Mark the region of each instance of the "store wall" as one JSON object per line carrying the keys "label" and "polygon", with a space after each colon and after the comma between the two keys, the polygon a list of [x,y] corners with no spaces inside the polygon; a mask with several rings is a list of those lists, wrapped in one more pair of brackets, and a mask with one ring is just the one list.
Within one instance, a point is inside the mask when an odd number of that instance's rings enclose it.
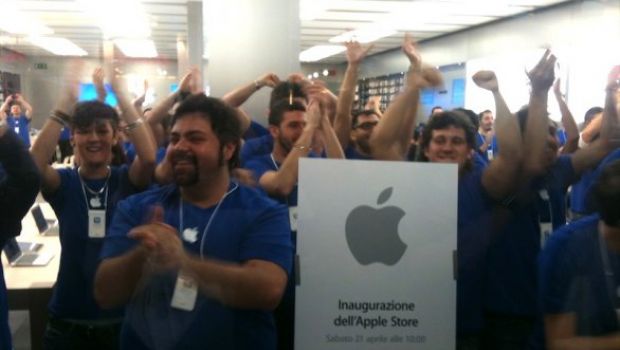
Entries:
{"label": "store wall", "polygon": [[[92,82],[91,74],[95,68],[102,65],[101,60],[89,58],[80,59],[80,65],[75,64],[79,61],[60,57],[28,57],[18,60],[7,62],[7,56],[3,55],[0,61],[0,69],[21,75],[22,94],[33,107],[33,120],[31,126],[37,129],[41,127],[63,91],[62,87],[66,76],[74,74],[78,74],[80,82],[87,83]],[[127,60],[120,63],[119,68],[126,73],[133,73],[127,78],[130,85],[130,91],[140,92],[142,80],[147,79],[157,99],[169,95],[170,85],[178,82],[178,78],[175,74],[176,70],[176,63],[168,60]],[[46,69],[39,69],[43,65]]]}
{"label": "store wall", "polygon": [[[551,47],[561,63],[557,74],[565,77],[564,85],[568,103],[578,121],[582,119],[584,113],[591,105],[602,105],[604,81],[611,66],[620,62],[620,9],[620,0],[601,1],[577,1],[522,16],[424,42],[419,45],[425,62],[437,66],[466,63],[467,68],[461,78],[466,78],[465,107],[477,110],[493,107],[492,99],[476,88],[471,82],[470,76],[478,69],[495,69],[511,109],[517,109],[527,102],[527,82],[524,69],[533,66],[545,47]],[[370,77],[408,70],[408,61],[399,49],[369,57],[362,64],[360,77]],[[557,115],[554,102],[551,98],[550,106],[553,115]],[[422,108],[420,118],[425,114],[426,108]],[[447,90],[452,81],[448,78]]]}

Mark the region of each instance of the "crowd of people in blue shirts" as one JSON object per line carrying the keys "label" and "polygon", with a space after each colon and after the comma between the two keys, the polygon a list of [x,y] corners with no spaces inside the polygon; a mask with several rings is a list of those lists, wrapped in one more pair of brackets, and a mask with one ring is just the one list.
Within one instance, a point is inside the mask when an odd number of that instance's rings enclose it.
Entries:
{"label": "crowd of people in blue shirts", "polygon": [[[495,106],[479,113],[464,109],[436,110],[422,127],[416,123],[421,89],[442,86],[441,72],[425,63],[413,40],[406,35],[401,49],[411,63],[404,88],[383,112],[375,98],[364,110],[353,111],[359,68],[370,49],[355,42],[346,43],[347,67],[337,96],[320,83],[292,73],[285,81],[270,72],[218,98],[206,97],[200,86],[200,72],[195,68],[182,78],[177,91],[146,109],[143,95],[131,101],[123,78],[109,71],[107,77],[118,100],[117,109],[105,104],[104,71],[98,68],[92,75],[99,92],[97,100],[77,102],[75,71],[67,77],[65,90],[31,146],[27,128],[33,110],[21,95],[10,96],[0,108],[0,206],[15,213],[1,218],[2,242],[20,233],[20,221],[39,191],[55,212],[60,228],[60,265],[49,308],[49,322],[42,341],[46,349],[294,349],[294,341],[297,222],[299,161],[302,157],[454,163],[458,165],[457,261],[457,349],[619,349],[620,335],[620,162],[619,94],[620,65],[610,71],[603,106],[590,109],[581,128],[575,122],[553,73],[557,58],[548,50],[528,73],[531,99],[519,111],[510,111],[501,93],[503,89],[493,71],[480,71],[473,75],[474,84],[492,96]],[[240,107],[258,90],[271,87],[266,128],[252,120]],[[0,284],[0,346],[10,349],[5,286]],[[70,134],[71,161],[65,167],[51,166],[63,131]],[[547,115],[547,96],[552,89],[560,107],[562,128]]]}

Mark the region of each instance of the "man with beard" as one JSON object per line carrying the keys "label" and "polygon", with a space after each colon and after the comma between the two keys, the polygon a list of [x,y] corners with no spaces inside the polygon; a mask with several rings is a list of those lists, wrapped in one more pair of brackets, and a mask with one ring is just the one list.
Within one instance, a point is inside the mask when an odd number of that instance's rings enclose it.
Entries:
{"label": "man with beard", "polygon": [[103,307],[112,307],[128,303],[121,339],[121,349],[274,349],[276,342],[273,320],[270,312],[280,301],[292,263],[292,253],[286,208],[265,197],[255,190],[234,182],[229,173],[237,165],[241,133],[239,122],[232,108],[219,100],[199,94],[190,97],[179,106],[173,117],[169,144],[166,156],[171,165],[175,183],[134,196],[120,203],[102,252],[102,261],[95,280],[95,297]]}
{"label": "man with beard", "polygon": [[338,102],[336,108],[336,116],[334,122],[334,128],[339,141],[345,153],[346,159],[372,159],[369,141],[375,126],[378,124],[380,117],[374,109],[365,110],[352,114],[351,110],[353,105],[359,67],[361,63],[371,48],[370,46],[364,48],[357,42],[346,42],[346,53],[348,64],[339,92]]}
{"label": "man with beard", "polygon": [[[297,214],[297,193],[298,165],[300,157],[313,156],[311,146],[313,138],[322,132],[327,158],[344,158],[342,150],[327,115],[318,101],[312,100],[308,106],[307,112],[304,104],[295,100],[281,100],[272,107],[269,117],[269,129],[274,141],[273,151],[269,154],[258,156],[246,163],[245,167],[253,171],[260,186],[269,196],[279,202],[288,206],[290,219],[292,244],[296,248]],[[294,313],[294,276],[291,276],[282,303],[274,312],[278,330],[278,349],[293,349]]]}
{"label": "man with beard", "polygon": [[495,136],[494,127],[494,118],[493,113],[489,110],[485,110],[478,115],[479,122],[479,126],[477,134],[476,146],[482,158],[486,160],[487,162],[492,160],[497,153],[497,140]]}

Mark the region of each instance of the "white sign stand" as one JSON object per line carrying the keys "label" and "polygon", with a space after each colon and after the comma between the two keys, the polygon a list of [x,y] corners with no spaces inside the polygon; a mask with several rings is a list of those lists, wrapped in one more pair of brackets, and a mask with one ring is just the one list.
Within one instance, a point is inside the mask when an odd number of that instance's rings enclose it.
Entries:
{"label": "white sign stand", "polygon": [[296,291],[295,350],[334,349],[454,349],[456,333],[456,286],[454,264],[456,245],[458,175],[456,165],[344,160],[302,159],[300,163],[299,192],[298,252],[300,264],[299,281]]}

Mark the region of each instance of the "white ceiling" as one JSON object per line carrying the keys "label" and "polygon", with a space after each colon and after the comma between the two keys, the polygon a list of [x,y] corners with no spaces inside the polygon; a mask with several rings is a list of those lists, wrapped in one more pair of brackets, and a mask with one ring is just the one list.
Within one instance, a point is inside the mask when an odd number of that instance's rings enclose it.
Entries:
{"label": "white ceiling", "polygon": [[[371,54],[399,47],[404,32],[409,32],[418,40],[427,39],[506,17],[512,16],[565,1],[563,0],[389,0],[301,0],[301,50],[320,44],[330,44],[328,39],[346,32],[375,23],[391,27],[396,30],[396,34],[377,40]],[[88,52],[88,57],[102,57],[102,30],[95,24],[96,18],[85,13],[75,0],[3,0],[1,1],[16,1],[19,9],[52,29],[55,36],[67,38]],[[154,41],[160,58],[176,59],[176,39],[187,37],[187,0],[143,0],[143,4],[151,25],[151,37]],[[0,30],[0,45],[27,55],[35,55],[46,56],[51,54],[44,50],[29,44],[22,38],[18,38]],[[345,60],[344,54],[339,54],[320,61],[325,63],[340,62]],[[93,0],[92,4],[104,5],[109,1],[103,0]]]}

